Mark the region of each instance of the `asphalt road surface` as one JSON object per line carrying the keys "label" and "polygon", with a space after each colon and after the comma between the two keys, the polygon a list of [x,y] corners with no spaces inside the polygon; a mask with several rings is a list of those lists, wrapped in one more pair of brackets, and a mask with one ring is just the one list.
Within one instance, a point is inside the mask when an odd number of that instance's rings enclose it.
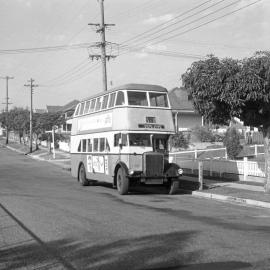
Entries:
{"label": "asphalt road surface", "polygon": [[224,270],[247,269],[270,269],[270,210],[255,208],[193,197],[186,194],[171,196],[161,193],[143,192],[139,189],[126,196],[121,196],[108,185],[81,187],[76,180],[71,177],[70,173],[52,164],[32,159],[4,148],[0,148],[0,269],[122,269],[126,270],[167,269],[171,270],[180,269]]}

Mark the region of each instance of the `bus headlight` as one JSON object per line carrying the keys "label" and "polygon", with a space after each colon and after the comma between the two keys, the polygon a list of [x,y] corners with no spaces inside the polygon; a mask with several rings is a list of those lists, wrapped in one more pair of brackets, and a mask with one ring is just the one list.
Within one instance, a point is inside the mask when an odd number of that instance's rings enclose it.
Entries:
{"label": "bus headlight", "polygon": [[178,174],[181,175],[183,174],[183,169],[179,168],[178,170]]}
{"label": "bus headlight", "polygon": [[134,174],[134,170],[130,170],[128,171],[129,175],[133,175]]}

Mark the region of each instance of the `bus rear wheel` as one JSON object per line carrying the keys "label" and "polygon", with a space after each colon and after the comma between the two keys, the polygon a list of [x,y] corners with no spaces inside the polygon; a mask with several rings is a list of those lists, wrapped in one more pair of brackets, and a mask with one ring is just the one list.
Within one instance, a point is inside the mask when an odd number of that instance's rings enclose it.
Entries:
{"label": "bus rear wheel", "polygon": [[179,186],[179,181],[177,180],[171,179],[170,183],[168,187],[168,193],[169,195],[173,195],[176,194],[177,190],[178,192]]}
{"label": "bus rear wheel", "polygon": [[121,195],[124,195],[128,193],[129,185],[129,180],[124,169],[125,168],[120,167],[117,172],[117,176],[116,181],[118,193]]}
{"label": "bus rear wheel", "polygon": [[83,164],[81,164],[79,168],[79,172],[78,177],[79,181],[82,186],[86,186],[89,185],[89,182],[86,177],[86,173],[85,168]]}

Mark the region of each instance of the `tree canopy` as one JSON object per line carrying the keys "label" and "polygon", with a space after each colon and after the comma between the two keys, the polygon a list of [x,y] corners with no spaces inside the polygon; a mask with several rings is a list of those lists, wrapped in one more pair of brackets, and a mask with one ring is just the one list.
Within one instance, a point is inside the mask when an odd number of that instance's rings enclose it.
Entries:
{"label": "tree canopy", "polygon": [[196,109],[208,120],[215,124],[227,124],[233,117],[237,117],[243,121],[245,125],[261,127],[266,131],[270,125],[270,52],[257,52],[252,57],[241,60],[237,60],[229,58],[220,59],[212,55],[208,56],[207,59],[195,62],[191,66],[182,77],[183,83],[186,88],[190,90]]}

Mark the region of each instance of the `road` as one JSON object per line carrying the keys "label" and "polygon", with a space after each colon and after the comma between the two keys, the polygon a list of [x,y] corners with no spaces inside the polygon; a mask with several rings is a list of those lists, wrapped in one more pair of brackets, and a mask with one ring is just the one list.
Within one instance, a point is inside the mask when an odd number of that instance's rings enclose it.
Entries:
{"label": "road", "polygon": [[142,192],[138,190],[126,196],[120,196],[113,188],[101,184],[96,186],[82,187],[71,177],[70,173],[50,163],[35,160],[4,148],[0,149],[0,269],[125,269],[153,269],[157,270],[166,269],[172,270],[181,269],[203,270],[214,269],[220,270],[249,269],[270,269],[270,247],[269,243],[270,231],[270,211],[266,209],[254,208],[199,198],[183,194],[171,196],[159,192],[155,194]]}

